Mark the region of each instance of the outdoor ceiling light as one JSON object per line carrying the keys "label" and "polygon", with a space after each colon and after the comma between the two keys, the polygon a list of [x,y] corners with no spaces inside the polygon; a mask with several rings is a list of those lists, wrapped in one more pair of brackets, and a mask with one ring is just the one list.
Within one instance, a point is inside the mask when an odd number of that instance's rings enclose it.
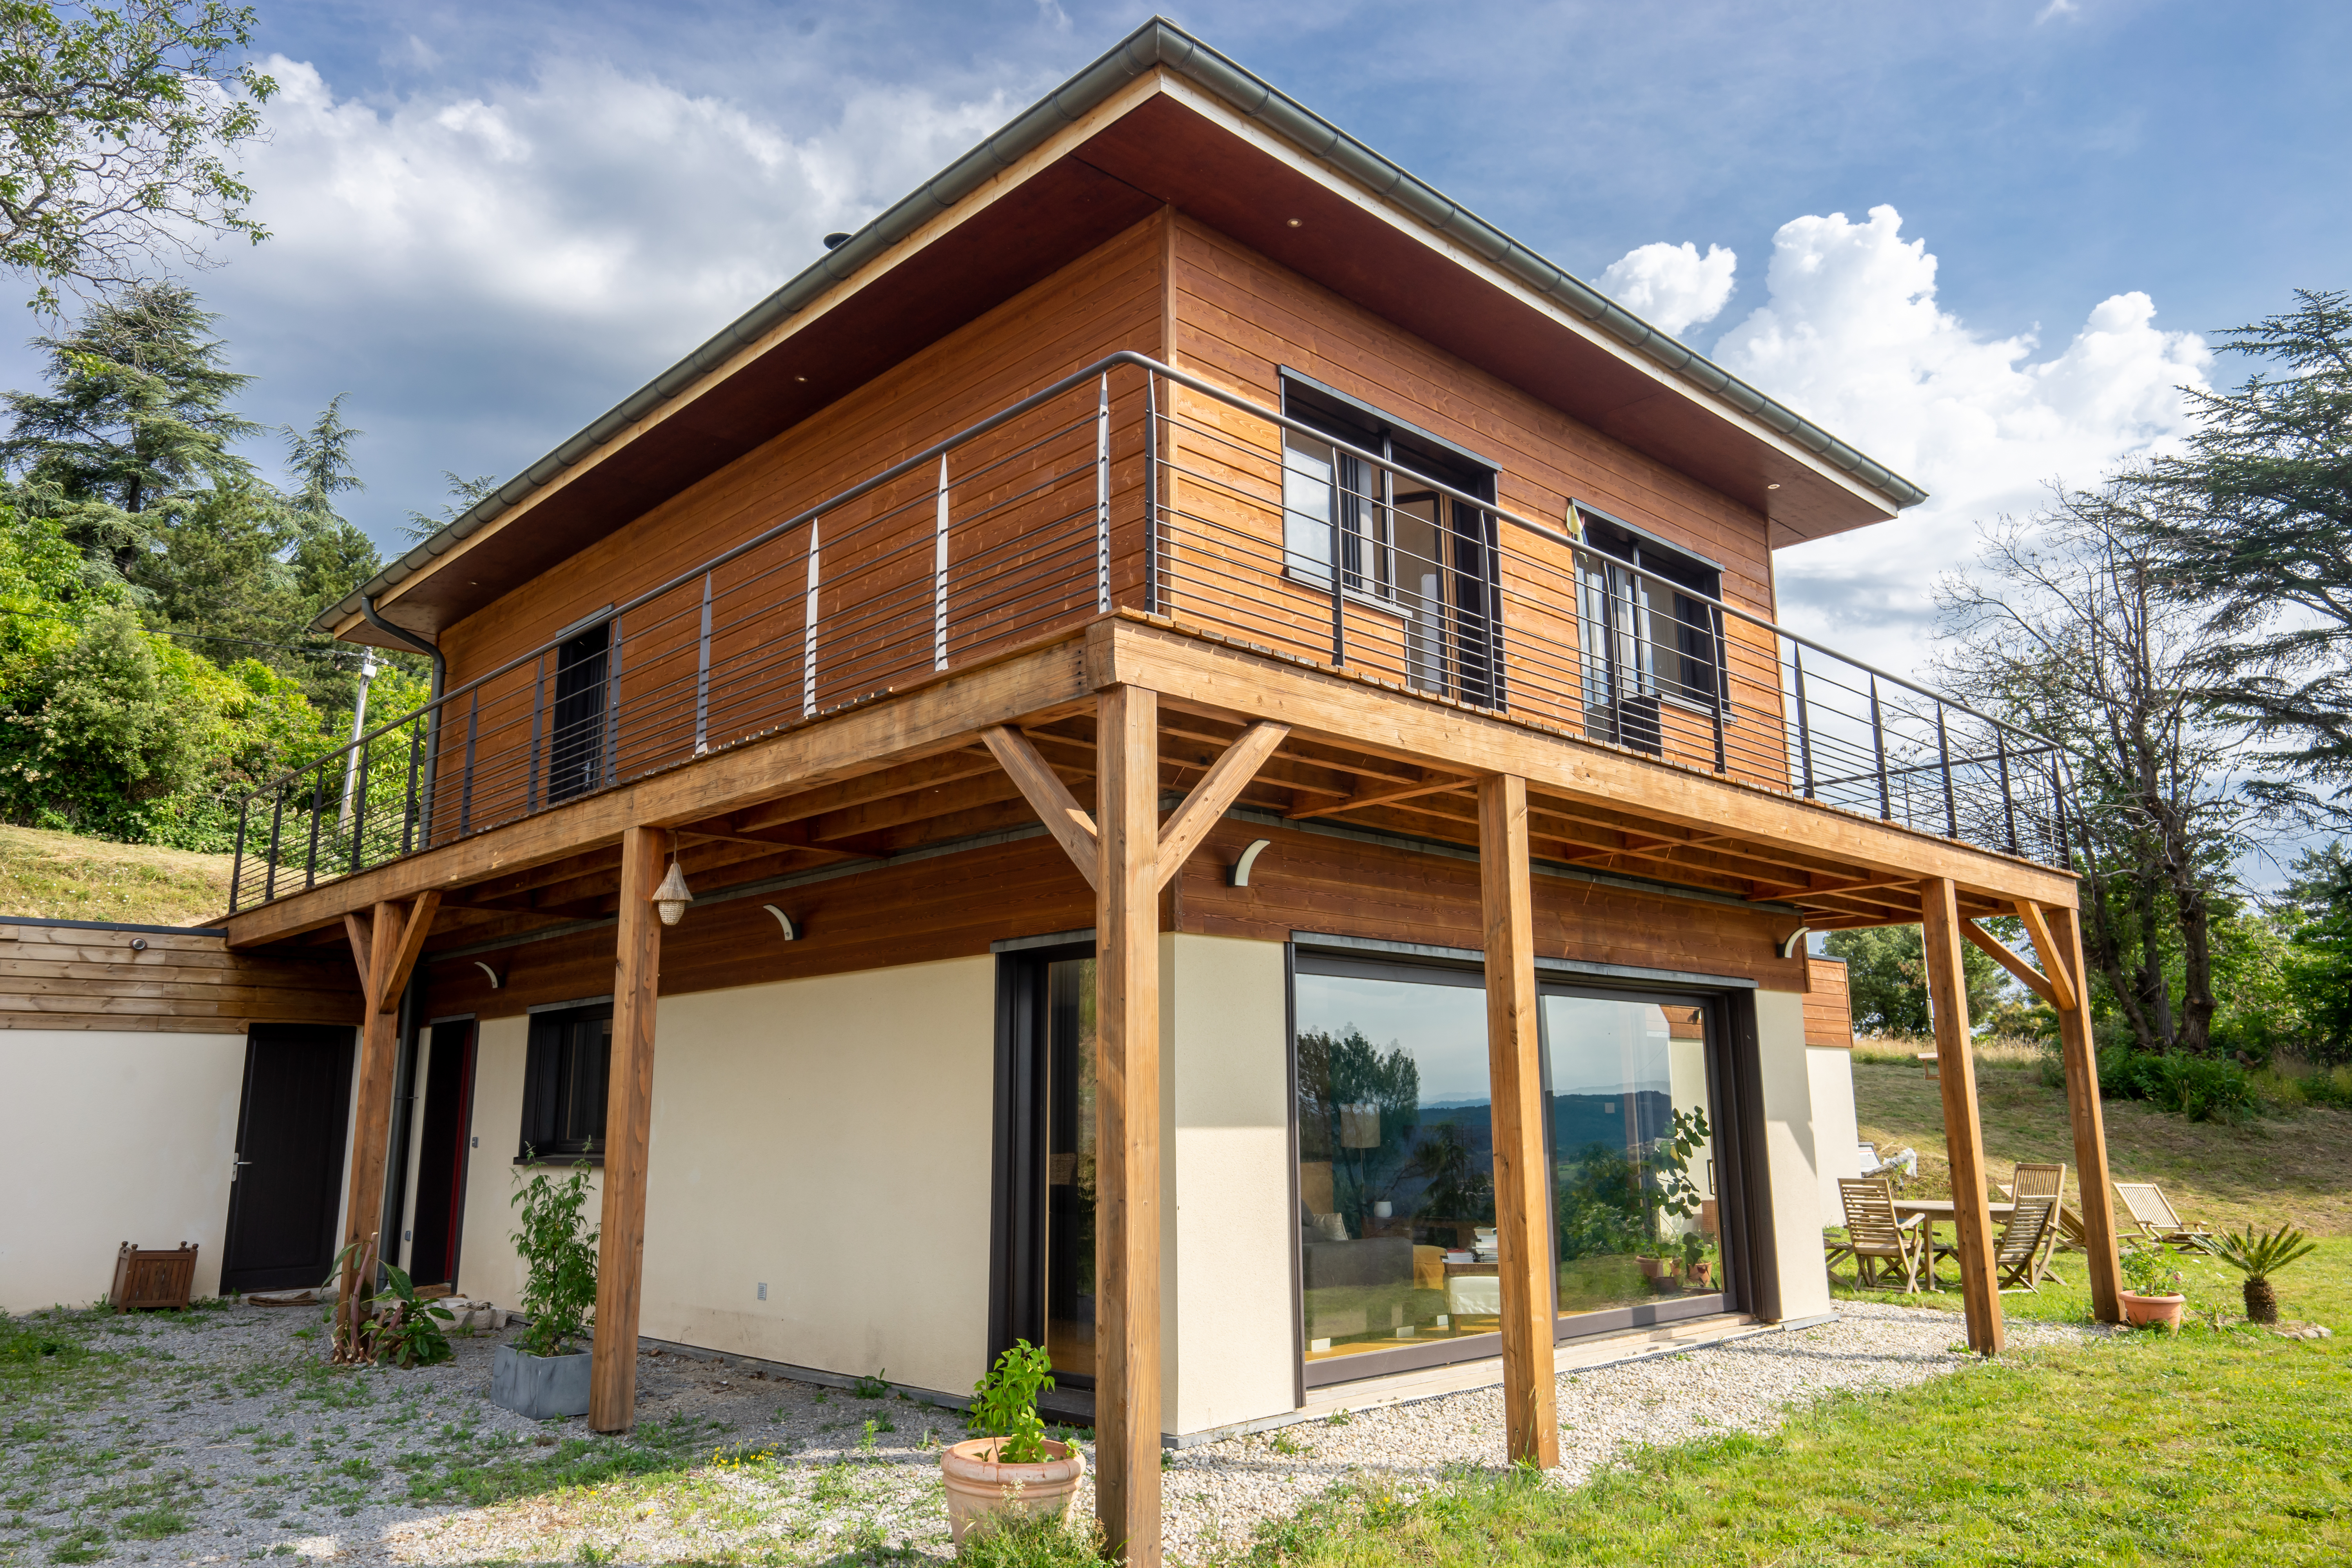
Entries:
{"label": "outdoor ceiling light", "polygon": [[788,942],[796,940],[799,933],[793,921],[783,910],[772,904],[764,904],[761,907],[773,916],[782,929],[782,939]]}
{"label": "outdoor ceiling light", "polygon": [[1252,842],[1244,850],[1232,869],[1230,885],[1236,887],[1246,887],[1250,885],[1250,876],[1255,863],[1261,852],[1270,847],[1271,840],[1259,839]]}
{"label": "outdoor ceiling light", "polygon": [[497,972],[486,962],[476,960],[474,964],[487,976],[490,988],[495,991],[501,987],[501,980]]}
{"label": "outdoor ceiling light", "polygon": [[666,877],[652,897],[662,923],[670,926],[677,924],[692,897],[677,862],[673,858]]}
{"label": "outdoor ceiling light", "polygon": [[1803,946],[1805,940],[1811,933],[1811,927],[1800,926],[1778,944],[1778,955],[1784,959],[1794,958],[1804,951]]}

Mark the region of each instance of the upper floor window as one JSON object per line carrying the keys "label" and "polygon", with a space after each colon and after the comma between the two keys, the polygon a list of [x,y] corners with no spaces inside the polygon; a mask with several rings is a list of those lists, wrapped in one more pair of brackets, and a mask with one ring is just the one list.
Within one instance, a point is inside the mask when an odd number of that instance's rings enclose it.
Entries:
{"label": "upper floor window", "polygon": [[1359,405],[1328,388],[1286,372],[1283,384],[1285,414],[1314,428],[1284,433],[1284,574],[1291,581],[1328,594],[1337,584],[1349,599],[1395,616],[1392,631],[1376,622],[1360,626],[1350,638],[1398,659],[1411,685],[1484,705],[1499,705],[1495,682],[1497,577],[1493,514],[1434,487],[1491,500],[1496,490],[1492,466],[1424,431]]}
{"label": "upper floor window", "polygon": [[1687,706],[1712,714],[1726,705],[1728,676],[1722,658],[1722,616],[1708,600],[1720,599],[1721,570],[1715,563],[1580,503],[1574,503],[1588,549],[1579,559],[1579,595],[1588,726],[1613,740],[1655,752],[1662,745],[1660,702]]}
{"label": "upper floor window", "polygon": [[550,803],[591,792],[604,783],[611,622],[605,619],[577,632],[561,644],[557,653],[550,735],[550,760],[547,792]]}

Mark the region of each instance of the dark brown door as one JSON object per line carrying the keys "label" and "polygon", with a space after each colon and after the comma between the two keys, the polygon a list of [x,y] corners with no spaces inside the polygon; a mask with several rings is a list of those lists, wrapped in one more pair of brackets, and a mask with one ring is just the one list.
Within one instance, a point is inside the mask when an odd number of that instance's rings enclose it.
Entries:
{"label": "dark brown door", "polygon": [[474,1025],[470,1019],[434,1024],[430,1032],[410,1267],[416,1284],[455,1284],[468,1147],[474,1051]]}
{"label": "dark brown door", "polygon": [[235,1180],[232,1186],[222,1279],[223,1291],[265,1290],[319,1286],[331,1267],[348,1129],[353,1029],[344,1026],[255,1025],[249,1032]]}

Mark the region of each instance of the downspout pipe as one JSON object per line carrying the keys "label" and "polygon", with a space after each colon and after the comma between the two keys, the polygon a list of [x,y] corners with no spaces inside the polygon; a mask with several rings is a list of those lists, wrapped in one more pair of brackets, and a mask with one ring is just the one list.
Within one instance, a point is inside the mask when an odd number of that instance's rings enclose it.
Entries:
{"label": "downspout pipe", "polygon": [[418,848],[427,847],[432,841],[433,803],[437,773],[437,749],[442,716],[438,704],[445,689],[446,668],[445,656],[436,643],[386,620],[379,614],[373,595],[362,597],[361,610],[367,623],[410,648],[426,655],[430,660],[428,703],[430,707],[424,756]]}

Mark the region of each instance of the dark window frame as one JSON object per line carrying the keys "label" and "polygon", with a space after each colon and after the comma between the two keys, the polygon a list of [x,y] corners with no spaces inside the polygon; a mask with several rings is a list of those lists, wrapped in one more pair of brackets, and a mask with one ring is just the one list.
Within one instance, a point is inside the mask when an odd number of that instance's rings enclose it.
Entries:
{"label": "dark window frame", "polygon": [[[1752,992],[1630,977],[1621,984],[1606,976],[1554,977],[1538,970],[1538,994],[1654,1001],[1702,1007],[1706,1015],[1708,1085],[1718,1149],[1717,1194],[1725,1290],[1572,1315],[1553,1311],[1555,1345],[1701,1316],[1778,1308],[1777,1286],[1771,1279],[1772,1238],[1763,1182],[1748,1170],[1762,1148],[1759,1070]],[[1484,963],[1470,958],[1387,954],[1292,942],[1286,964],[1291,1208],[1297,1210],[1299,1138],[1296,976],[1303,973],[1474,987],[1484,985]],[[1306,1391],[1445,1364],[1492,1358],[1501,1353],[1500,1333],[1473,1335],[1390,1351],[1364,1352],[1314,1363],[1307,1361],[1301,1263],[1294,1242],[1291,1252],[1293,1323],[1301,1401]],[[1549,1049],[1540,1049],[1543,1093],[1550,1089]],[[1546,1237],[1555,1235],[1547,1182]],[[1557,1291],[1557,1258],[1547,1268]],[[1546,1126],[1547,1168],[1551,1130]]]}
{"label": "dark window frame", "polygon": [[[1675,591],[1670,611],[1643,599],[1643,611],[1653,619],[1646,655],[1637,647],[1633,670],[1620,669],[1622,647],[1641,634],[1624,624],[1630,595],[1620,596],[1616,571],[1606,572],[1598,585],[1589,563],[1580,564],[1578,617],[1589,660],[1597,643],[1603,663],[1586,674],[1588,711],[1618,710],[1610,724],[1612,739],[1656,753],[1664,741],[1654,714],[1643,713],[1643,705],[1667,704],[1729,724],[1734,722],[1723,615],[1709,600],[1722,599],[1722,565],[1573,498],[1570,504],[1584,524],[1583,542],[1590,553],[1672,587],[1688,588],[1704,599]],[[1654,616],[1667,613],[1675,627],[1671,647],[1655,637]],[[1597,585],[1601,607],[1596,617],[1592,602]],[[1657,667],[1673,658],[1671,678]]]}
{"label": "dark window frame", "polygon": [[557,649],[550,704],[546,798],[550,805],[595,792],[607,783],[614,621],[609,611],[569,631]]}
{"label": "dark window frame", "polygon": [[517,1165],[587,1163],[594,1167],[604,1164],[604,1128],[609,1102],[610,1045],[608,1028],[594,1091],[597,1103],[588,1121],[599,1130],[589,1137],[565,1137],[561,1132],[581,1089],[578,1075],[583,1056],[596,1056],[592,1047],[585,1053],[572,1033],[575,1026],[610,1022],[614,1015],[612,1000],[605,1000],[533,1011],[530,1016],[519,1143],[514,1162]]}

